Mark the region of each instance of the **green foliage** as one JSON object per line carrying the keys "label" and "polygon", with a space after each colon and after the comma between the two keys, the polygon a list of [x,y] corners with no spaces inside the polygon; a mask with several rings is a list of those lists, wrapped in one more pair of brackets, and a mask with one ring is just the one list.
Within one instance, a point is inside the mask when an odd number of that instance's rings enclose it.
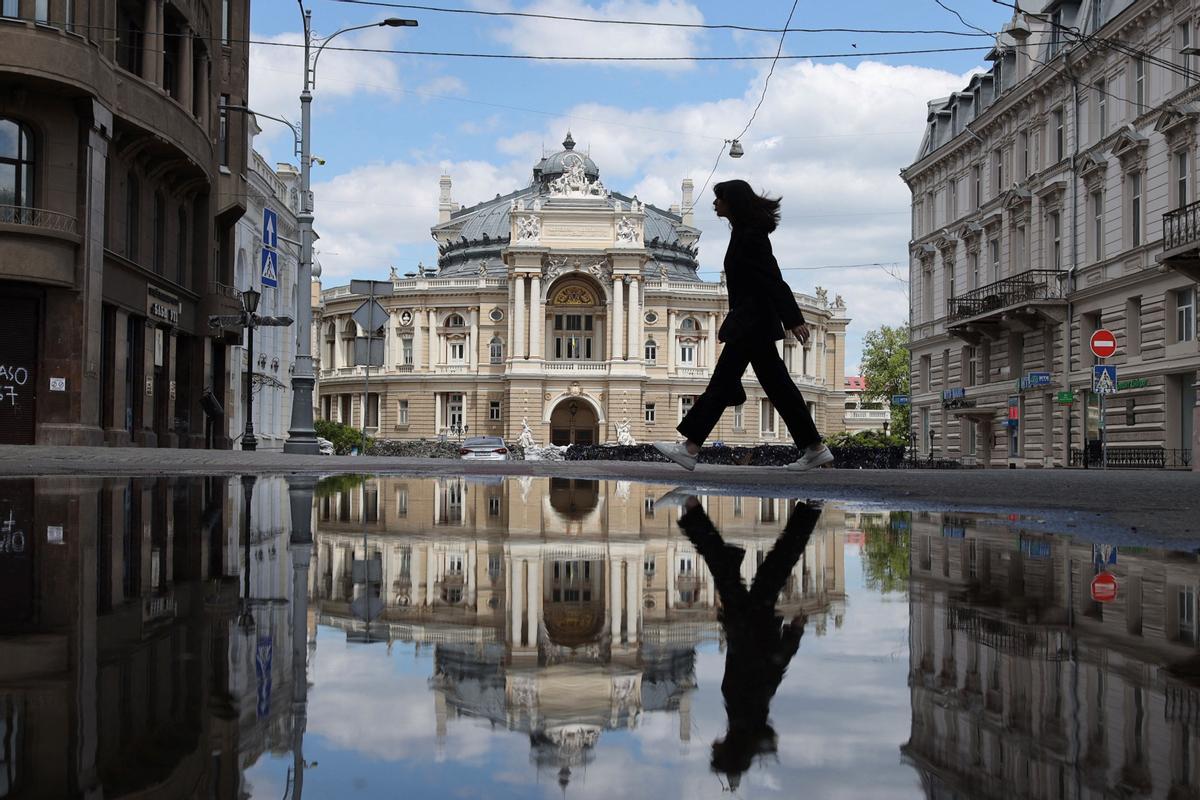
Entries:
{"label": "green foliage", "polygon": [[334,496],[342,492],[356,488],[364,482],[367,476],[355,474],[343,474],[339,475],[328,476],[319,480],[314,494],[318,498]]}
{"label": "green foliage", "polygon": [[[890,403],[892,395],[908,395],[910,391],[910,354],[908,348],[908,329],[900,326],[894,327],[885,325],[864,335],[862,361],[859,368],[867,386],[863,394],[865,400],[875,400]],[[910,423],[909,406],[891,406],[891,430],[906,437]]]}
{"label": "green foliage", "polygon": [[[362,431],[342,423],[326,420],[315,420],[314,427],[317,435],[332,442],[334,446],[336,455],[346,455],[350,453],[352,448],[358,447],[362,450],[363,440]],[[366,441],[368,448],[372,445],[373,441],[369,436]]]}
{"label": "green foliage", "polygon": [[898,434],[892,431],[885,437],[882,431],[876,430],[868,430],[854,433],[844,431],[832,434],[825,438],[825,442],[828,446],[848,448],[855,447],[878,448],[889,446],[904,446],[906,442],[903,432]]}
{"label": "green foliage", "polygon": [[[901,530],[885,522],[865,519],[862,524],[865,537],[862,553],[863,558],[864,581],[867,588],[886,593],[907,590],[909,576],[910,540],[907,529]],[[900,512],[893,512],[894,517]]]}

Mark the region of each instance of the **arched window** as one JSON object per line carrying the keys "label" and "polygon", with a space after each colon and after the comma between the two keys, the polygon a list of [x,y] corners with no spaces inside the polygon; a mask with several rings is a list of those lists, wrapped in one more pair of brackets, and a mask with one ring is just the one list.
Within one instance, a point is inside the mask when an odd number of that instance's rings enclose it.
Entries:
{"label": "arched window", "polygon": [[[34,207],[34,155],[32,139],[27,128],[11,119],[0,118],[0,207],[7,206],[21,208]],[[21,221],[15,209],[0,208],[0,221]]]}
{"label": "arched window", "polygon": [[498,337],[493,337],[490,341],[489,345],[490,359],[490,364],[501,364],[503,361],[503,345],[502,340]]}
{"label": "arched window", "polygon": [[355,364],[355,338],[357,334],[357,327],[355,321],[347,319],[343,327],[343,364],[347,366],[351,366]]}
{"label": "arched window", "polygon": [[699,329],[697,321],[694,318],[688,317],[681,321],[680,326],[680,330],[685,331],[695,331]]}
{"label": "arched window", "polygon": [[323,353],[324,369],[332,369],[334,366],[334,349],[336,345],[336,323],[330,322],[326,328]]}
{"label": "arched window", "polygon": [[448,327],[464,327],[464,321],[462,316],[456,313],[450,315],[446,318],[445,325]]}
{"label": "arched window", "polygon": [[646,341],[645,346],[645,360],[647,363],[652,365],[656,363],[657,355],[657,343],[652,339]]}

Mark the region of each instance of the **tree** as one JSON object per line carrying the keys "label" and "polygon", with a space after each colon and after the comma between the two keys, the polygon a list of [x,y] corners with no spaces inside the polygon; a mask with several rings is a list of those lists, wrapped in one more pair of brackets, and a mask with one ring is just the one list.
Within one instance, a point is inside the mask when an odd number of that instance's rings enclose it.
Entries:
{"label": "tree", "polygon": [[[863,352],[860,370],[865,382],[864,400],[890,403],[892,395],[908,395],[910,387],[910,354],[908,348],[908,331],[906,327],[884,325],[866,334],[863,341]],[[892,432],[897,435],[908,431],[910,422],[909,405],[891,407]]]}
{"label": "tree", "polygon": [[910,543],[907,524],[902,527],[898,524],[908,516],[894,511],[892,519],[886,522],[864,518],[861,525],[864,533],[863,558],[864,582],[867,588],[885,593],[908,590]]}

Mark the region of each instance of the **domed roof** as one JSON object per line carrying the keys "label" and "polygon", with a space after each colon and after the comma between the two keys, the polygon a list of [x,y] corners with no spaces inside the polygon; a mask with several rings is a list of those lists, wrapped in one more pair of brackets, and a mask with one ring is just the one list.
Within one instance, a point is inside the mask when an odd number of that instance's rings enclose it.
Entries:
{"label": "domed roof", "polygon": [[591,180],[596,180],[599,175],[598,167],[588,155],[579,153],[574,150],[576,143],[568,130],[566,137],[562,142],[563,150],[542,159],[534,166],[533,175],[534,182],[545,184],[563,175],[574,162],[582,163],[585,176]]}

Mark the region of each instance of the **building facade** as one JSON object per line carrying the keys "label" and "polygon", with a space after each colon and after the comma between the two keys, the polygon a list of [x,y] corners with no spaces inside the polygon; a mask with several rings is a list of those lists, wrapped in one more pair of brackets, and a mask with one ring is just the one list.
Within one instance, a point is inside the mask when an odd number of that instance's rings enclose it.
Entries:
{"label": "building facade", "polygon": [[0,6],[0,335],[10,345],[0,373],[0,443],[127,444],[174,447],[229,446],[224,418],[206,419],[200,398],[207,387],[220,399],[227,390],[228,338],[209,329],[207,315],[238,312],[240,304],[233,286],[233,229],[246,204],[245,118],[224,109],[246,102],[249,0],[5,0]]}
{"label": "building facade", "polygon": [[[569,133],[561,151],[538,161],[529,186],[464,209],[453,202],[451,178],[442,176],[438,223],[430,229],[439,247],[438,269],[392,276],[393,295],[380,299],[391,316],[379,333],[385,344],[384,367],[372,371],[366,422],[368,432],[385,439],[414,439],[466,433],[516,438],[527,421],[538,444],[616,442],[618,425],[627,425],[635,439],[675,438],[674,428],[703,390],[721,348],[715,335],[728,305],[725,283],[700,280],[697,245],[701,232],[693,226],[691,180],[683,182],[681,206],[664,211],[604,188],[594,161],[576,150]],[[823,433],[842,429],[846,303],[819,290],[815,296],[795,295],[814,333],[806,348],[790,336],[778,346]],[[363,368],[354,365],[354,339],[365,334],[350,316],[365,299],[344,286],[323,290],[318,347],[313,351],[320,361],[320,417],[362,426]],[[725,415],[711,438],[731,443],[790,440],[779,417],[750,374],[746,376],[747,403]]]}
{"label": "building facade", "polygon": [[[1038,14],[1017,14],[998,38],[988,71],[975,75],[963,90],[929,103],[927,130],[916,160],[901,173],[913,195],[910,276],[912,423],[920,452],[984,466],[1047,467],[1097,463],[1103,434],[1110,464],[1197,467],[1197,372],[1200,362],[1196,325],[1199,233],[1183,224],[1197,215],[1196,134],[1200,113],[1200,62],[1187,52],[1200,34],[1200,3],[1141,0],[1092,0],[1085,2],[1043,2]],[[1103,327],[1116,335],[1117,392],[1103,402],[1093,390],[1092,333]],[[1072,28],[1091,38],[1082,44]]]}
{"label": "building facade", "polygon": [[[240,292],[250,288],[261,291],[258,312],[260,316],[295,316],[296,280],[298,268],[298,248],[287,243],[299,239],[298,221],[300,173],[293,165],[281,162],[272,169],[253,147],[253,137],[259,132],[256,123],[251,120],[248,147],[250,163],[247,175],[246,213],[236,224],[235,288]],[[291,382],[297,344],[295,327],[264,327],[255,329],[254,364],[249,364],[245,340],[232,348],[226,406],[233,438],[241,435],[245,427],[245,379],[253,366],[253,426],[260,450],[282,450],[290,423],[292,395]],[[279,244],[263,269],[263,238],[264,212],[268,208],[273,214]]]}
{"label": "building facade", "polygon": [[[901,753],[919,772],[926,797],[1102,798],[1110,796],[1180,798],[1200,796],[1200,742],[1194,733],[1200,722],[1200,692],[1194,680],[1200,564],[1194,554],[1095,545],[1033,531],[997,530],[994,522],[969,515],[924,513],[912,516],[909,581],[911,734]],[[1097,602],[1088,587],[1102,566],[1116,579],[1111,602]]]}
{"label": "building facade", "polygon": [[872,430],[877,431],[885,431],[890,422],[890,409],[880,400],[865,400],[863,396],[866,390],[865,381],[862,376],[846,376],[844,380],[845,398],[844,430],[850,433],[855,433]]}

